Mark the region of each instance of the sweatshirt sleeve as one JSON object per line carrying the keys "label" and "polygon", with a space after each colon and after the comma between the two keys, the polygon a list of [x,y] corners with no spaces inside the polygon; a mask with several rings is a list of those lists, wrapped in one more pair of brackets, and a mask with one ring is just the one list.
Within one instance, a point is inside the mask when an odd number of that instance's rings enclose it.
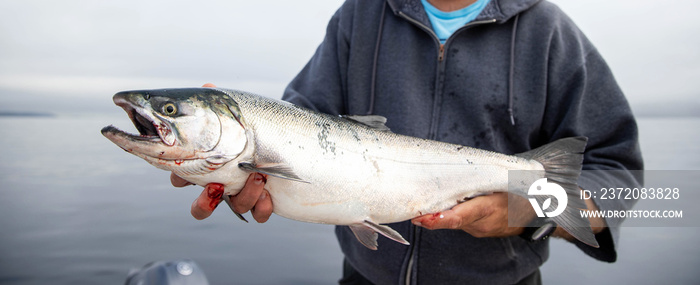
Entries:
{"label": "sweatshirt sleeve", "polygon": [[305,66],[290,83],[285,90],[282,99],[291,103],[325,113],[337,115],[346,113],[345,106],[345,82],[348,58],[348,38],[343,30],[344,23],[351,14],[345,12],[353,9],[348,7],[352,1],[347,1],[332,17],[327,27],[325,38],[309,61]]}
{"label": "sweatshirt sleeve", "polygon": [[[630,107],[622,91],[617,84],[611,71],[600,54],[567,17],[562,15],[559,27],[552,35],[550,46],[547,103],[543,129],[551,140],[572,136],[588,136],[588,144],[584,154],[583,171],[579,180],[579,185],[582,189],[593,190],[609,187],[640,187],[643,182],[643,163],[638,138],[638,128]],[[606,219],[607,229],[596,235],[601,248],[594,248],[577,241],[576,245],[587,254],[602,261],[613,262],[617,259],[616,247],[619,237],[621,219]],[[637,200],[602,199],[598,197],[593,199],[599,210],[627,210],[633,207]]]}

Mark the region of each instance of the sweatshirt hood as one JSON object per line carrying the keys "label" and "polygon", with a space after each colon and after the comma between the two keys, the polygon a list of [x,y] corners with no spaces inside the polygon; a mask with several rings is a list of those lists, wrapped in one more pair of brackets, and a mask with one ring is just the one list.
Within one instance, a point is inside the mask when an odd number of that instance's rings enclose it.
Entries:
{"label": "sweatshirt hood", "polygon": [[[516,124],[513,107],[514,103],[514,91],[515,55],[518,19],[520,14],[543,0],[490,0],[484,9],[474,21],[495,20],[495,22],[501,24],[513,19],[512,24],[512,31],[510,45],[510,62],[508,78],[508,93],[506,93],[508,120],[512,126]],[[403,14],[421,23],[427,27],[431,26],[430,22],[420,0],[387,0],[388,5],[396,15]],[[372,114],[374,110],[375,88],[377,60],[383,29],[384,17],[379,23],[379,31],[377,37],[372,73],[372,80],[370,96],[370,105],[366,114]],[[381,15],[385,15],[386,3],[382,10]]]}
{"label": "sweatshirt hood", "polygon": [[[495,19],[499,24],[507,21],[521,12],[526,10],[543,0],[491,0],[480,14],[475,20],[475,21]],[[403,13],[412,18],[428,26],[430,26],[426,13],[425,13],[420,0],[386,0],[395,14]]]}

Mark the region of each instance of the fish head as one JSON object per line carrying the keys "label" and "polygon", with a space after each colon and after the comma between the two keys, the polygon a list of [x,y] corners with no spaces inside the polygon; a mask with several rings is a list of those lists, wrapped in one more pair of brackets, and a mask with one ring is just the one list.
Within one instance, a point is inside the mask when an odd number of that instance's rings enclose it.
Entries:
{"label": "fish head", "polygon": [[208,88],[188,88],[184,89],[164,89],[120,92],[113,96],[114,103],[123,108],[135,126],[139,134],[130,134],[110,125],[102,129],[102,134],[121,148],[146,160],[157,167],[179,173],[201,174],[208,171],[213,171],[220,166],[236,158],[245,149],[248,140],[242,118],[236,102],[225,93],[216,89]]}

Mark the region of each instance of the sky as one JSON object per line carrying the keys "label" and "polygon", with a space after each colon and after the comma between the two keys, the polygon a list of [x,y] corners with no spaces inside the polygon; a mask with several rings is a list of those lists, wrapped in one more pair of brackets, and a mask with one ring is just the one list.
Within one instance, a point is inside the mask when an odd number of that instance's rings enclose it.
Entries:
{"label": "sky", "polygon": [[[119,91],[133,89],[200,86],[210,81],[221,87],[245,90],[276,98],[280,97],[285,86],[309,59],[324,36],[327,22],[343,0],[267,1],[185,1],[127,0],[117,1],[95,0],[0,0],[0,110],[64,112],[99,112],[112,109],[111,95]],[[652,1],[602,0],[552,0],[569,15],[593,42],[604,56],[633,106],[657,106],[661,103],[676,103],[685,106],[700,106],[700,20],[693,14],[700,6],[700,2],[689,0]]]}

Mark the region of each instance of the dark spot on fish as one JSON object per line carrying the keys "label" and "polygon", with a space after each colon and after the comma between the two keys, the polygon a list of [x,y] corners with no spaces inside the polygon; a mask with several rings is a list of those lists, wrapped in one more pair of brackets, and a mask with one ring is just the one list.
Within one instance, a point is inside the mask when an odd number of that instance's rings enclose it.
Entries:
{"label": "dark spot on fish", "polygon": [[317,123],[317,126],[321,127],[321,130],[318,135],[319,144],[324,151],[325,152],[331,152],[335,154],[335,147],[336,149],[335,142],[333,142],[328,140],[330,124],[326,123],[321,125]]}
{"label": "dark spot on fish", "polygon": [[463,146],[459,146],[455,149],[458,151],[459,151],[464,148]]}
{"label": "dark spot on fish", "polygon": [[352,134],[354,138],[357,142],[361,142],[361,137],[360,139],[359,135],[356,130],[352,128],[348,128],[348,129]]}

